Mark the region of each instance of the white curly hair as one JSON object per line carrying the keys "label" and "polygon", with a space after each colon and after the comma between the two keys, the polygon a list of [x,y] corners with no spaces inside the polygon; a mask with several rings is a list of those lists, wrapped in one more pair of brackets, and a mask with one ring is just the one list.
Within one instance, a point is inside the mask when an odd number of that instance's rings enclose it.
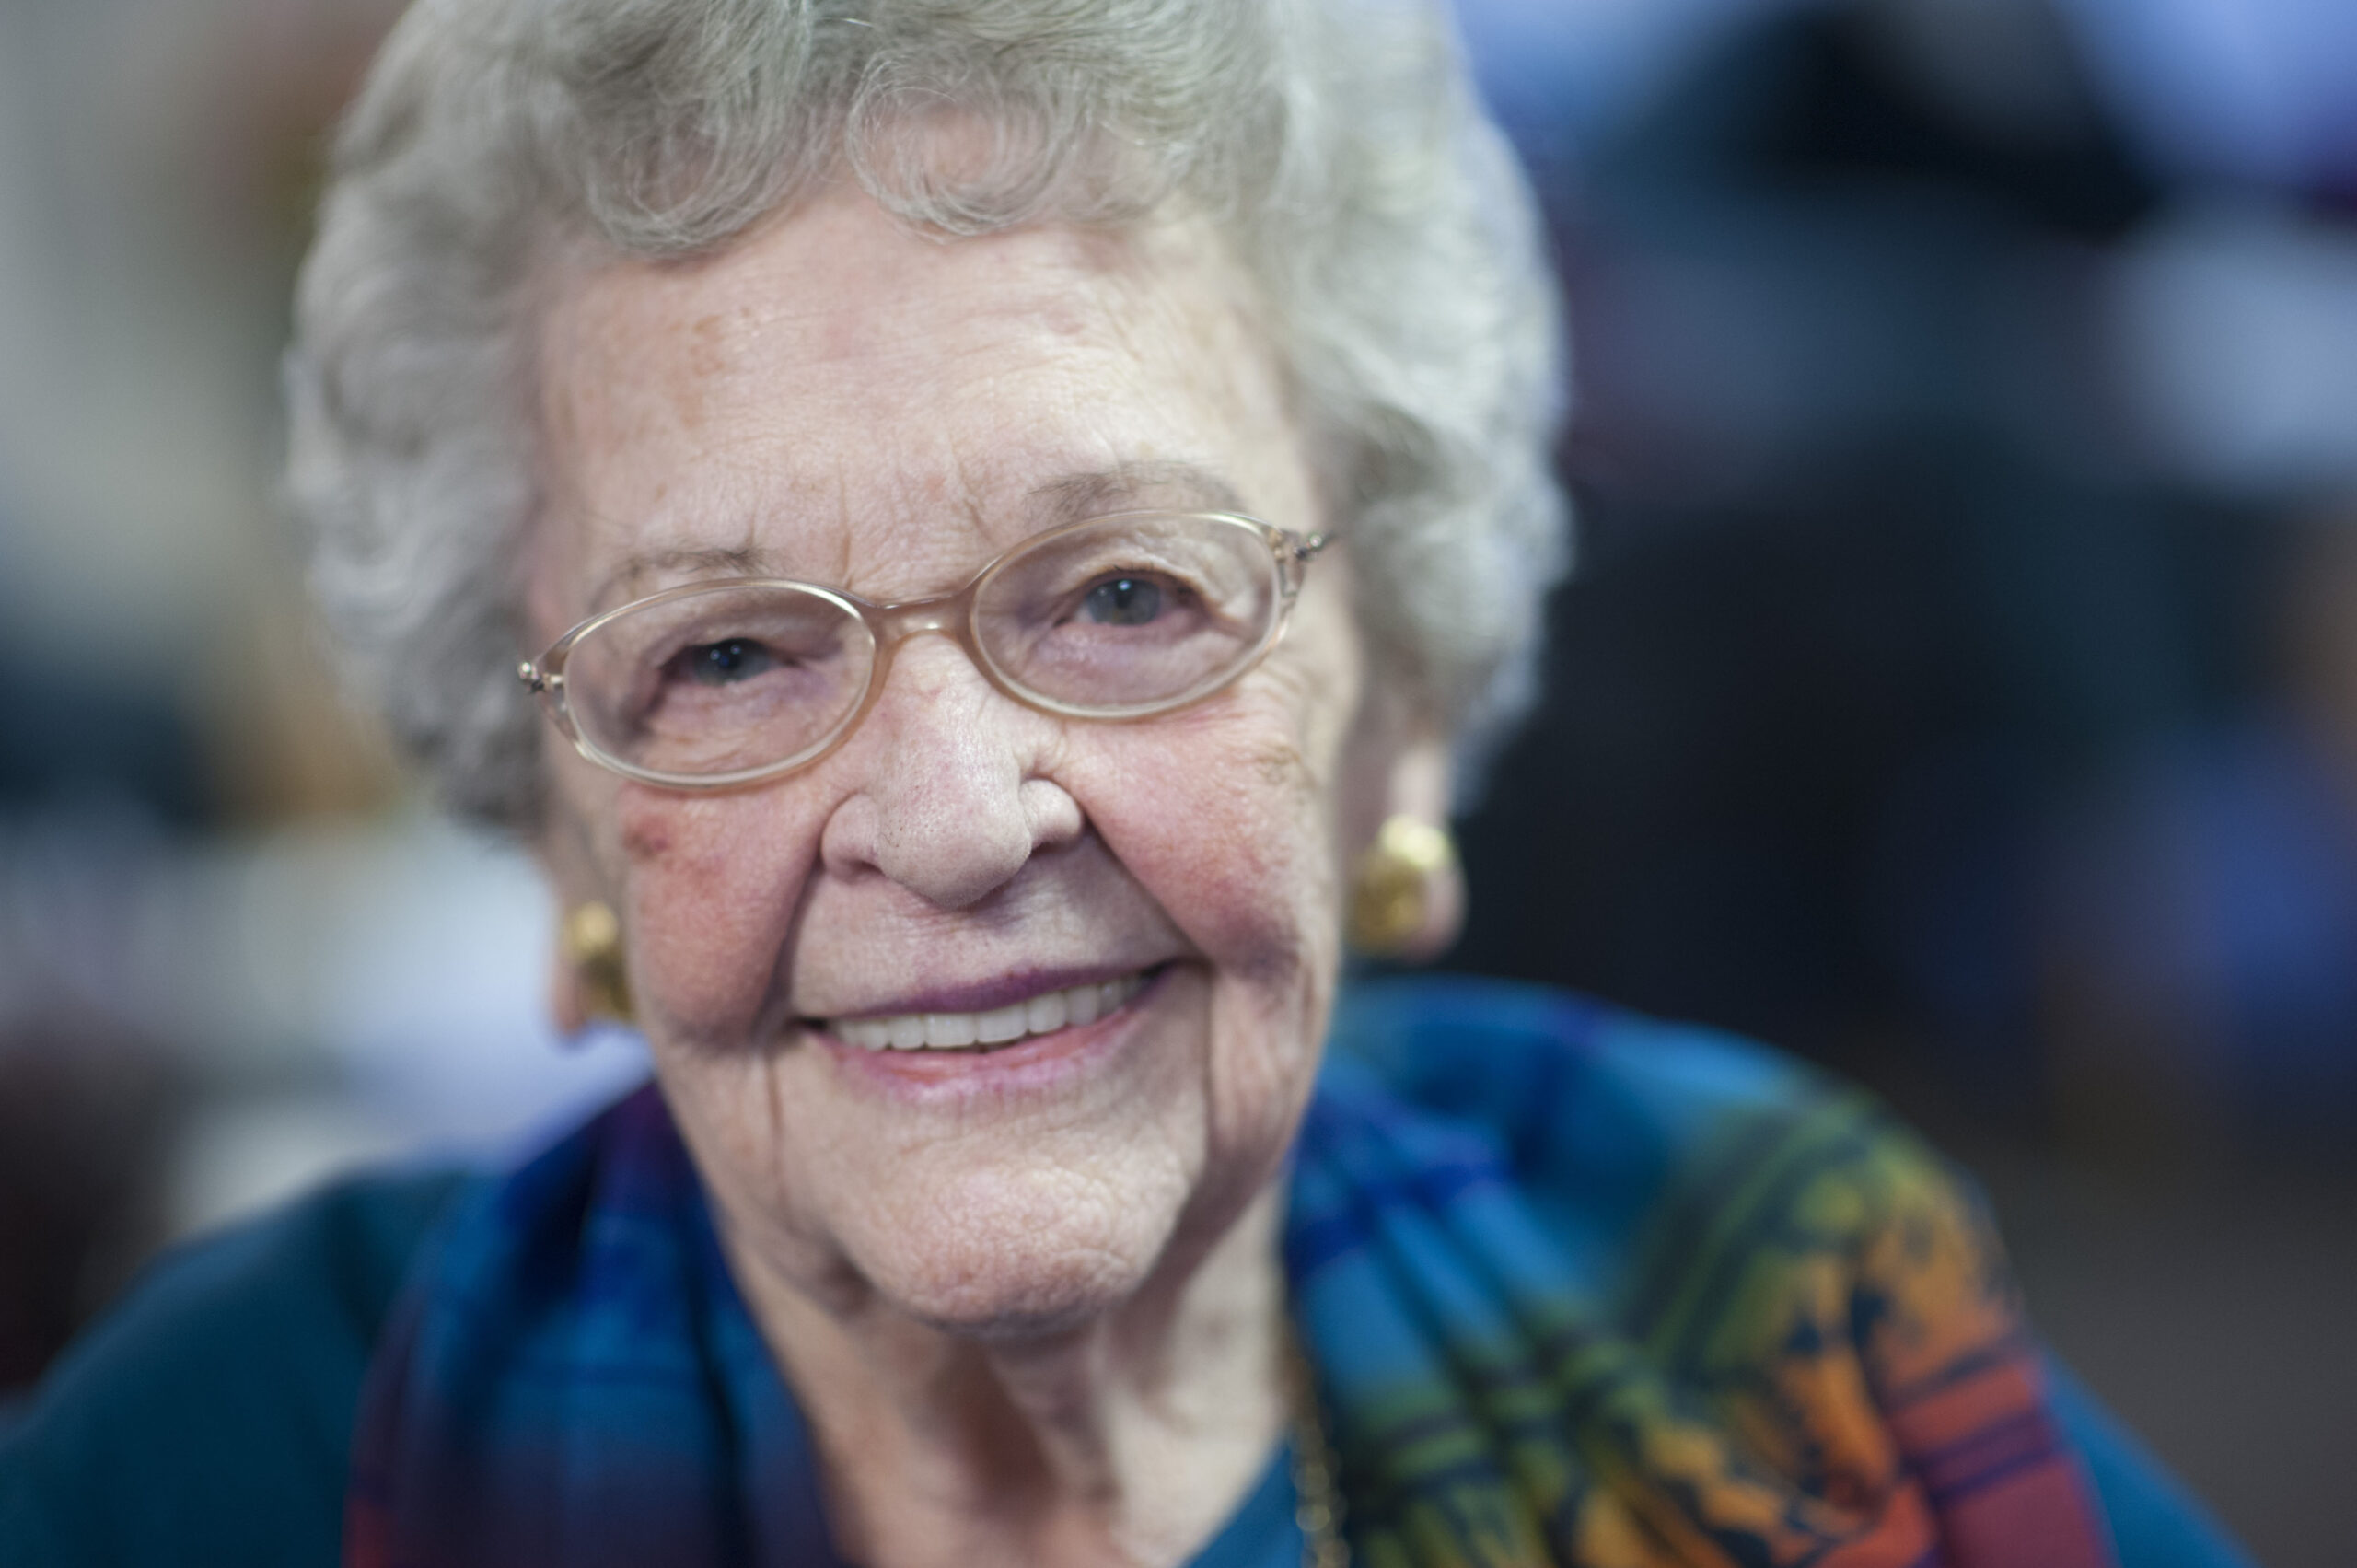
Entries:
{"label": "white curly hair", "polygon": [[[540,808],[540,716],[513,673],[524,643],[516,560],[538,500],[527,343],[545,258],[579,244],[645,259],[713,251],[845,169],[904,220],[955,237],[1049,220],[1119,225],[1179,199],[1212,217],[1255,278],[1355,564],[1360,624],[1385,679],[1468,744],[1496,734],[1527,699],[1545,592],[1567,561],[1566,517],[1550,461],[1562,400],[1559,318],[1530,197],[1509,152],[1473,99],[1444,14],[1426,0],[417,0],[390,37],[340,134],[317,239],[301,278],[286,378],[291,404],[288,492],[316,535],[315,586],[353,679],[459,813],[528,831]],[[992,128],[988,157],[949,169],[926,156],[928,116],[945,110]]]}

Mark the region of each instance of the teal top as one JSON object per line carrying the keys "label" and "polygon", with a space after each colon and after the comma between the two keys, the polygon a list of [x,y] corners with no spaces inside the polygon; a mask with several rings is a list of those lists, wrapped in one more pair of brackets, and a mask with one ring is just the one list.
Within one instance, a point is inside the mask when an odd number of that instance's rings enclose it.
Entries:
{"label": "teal top", "polygon": [[346,1180],[281,1212],[185,1248],[153,1265],[122,1304],[64,1355],[0,1443],[0,1563],[203,1568],[336,1563],[351,1436],[371,1348],[418,1242],[467,1179],[444,1171]]}

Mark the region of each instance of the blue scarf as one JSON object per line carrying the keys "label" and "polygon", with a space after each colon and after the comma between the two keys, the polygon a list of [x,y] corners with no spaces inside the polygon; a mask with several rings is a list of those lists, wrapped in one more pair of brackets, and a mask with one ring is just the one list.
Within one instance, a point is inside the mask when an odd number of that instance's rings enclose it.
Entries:
{"label": "blue scarf", "polygon": [[[2038,1361],[1983,1217],[1947,1172],[1874,1106],[1766,1053],[1535,991],[1428,981],[1357,996],[1297,1140],[1284,1246],[1295,1313],[1336,1442],[1355,1562],[1376,1568],[1524,1564],[2105,1568],[2104,1531],[2043,1397]],[[834,1564],[810,1436],[728,1276],[697,1176],[656,1091],[640,1089],[451,1215],[423,1251],[376,1356],[364,1400],[346,1518],[348,1568],[706,1568]]]}

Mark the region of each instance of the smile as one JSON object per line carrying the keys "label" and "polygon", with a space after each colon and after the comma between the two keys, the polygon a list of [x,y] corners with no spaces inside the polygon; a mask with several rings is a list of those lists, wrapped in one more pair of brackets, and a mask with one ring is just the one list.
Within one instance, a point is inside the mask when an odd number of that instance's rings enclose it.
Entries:
{"label": "smile", "polygon": [[980,1012],[908,1014],[826,1020],[819,1026],[847,1043],[870,1051],[984,1051],[1067,1028],[1088,1025],[1121,1007],[1144,989],[1151,974],[1141,971],[1108,981],[1049,992],[1000,1007]]}

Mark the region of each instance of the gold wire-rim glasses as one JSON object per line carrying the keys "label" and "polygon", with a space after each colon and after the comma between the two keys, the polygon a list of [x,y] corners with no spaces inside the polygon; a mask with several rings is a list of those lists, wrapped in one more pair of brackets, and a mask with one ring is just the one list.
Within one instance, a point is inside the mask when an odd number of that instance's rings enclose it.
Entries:
{"label": "gold wire-rim glasses", "polygon": [[[585,759],[624,776],[665,788],[696,791],[733,788],[770,780],[815,764],[843,742],[862,723],[886,686],[894,654],[908,638],[934,633],[952,639],[997,691],[1023,705],[1052,715],[1110,722],[1136,721],[1171,713],[1214,695],[1257,666],[1283,636],[1309,561],[1331,541],[1329,532],[1304,535],[1237,512],[1130,510],[1079,519],[1029,536],[985,563],[961,587],[946,594],[882,604],[840,588],[796,579],[750,576],[702,580],[663,590],[586,618],[517,668],[518,679],[540,699],[553,723]],[[775,761],[718,772],[675,772],[637,764],[599,746],[575,719],[566,684],[566,662],[583,640],[623,618],[694,597],[751,590],[789,590],[833,606],[865,627],[874,650],[863,691],[839,719],[801,749]],[[1249,530],[1264,541],[1274,575],[1275,604],[1258,640],[1228,663],[1176,694],[1142,703],[1093,705],[1064,702],[1029,688],[1003,668],[975,627],[981,597],[1008,567],[1084,531],[1149,520],[1211,523]]]}

